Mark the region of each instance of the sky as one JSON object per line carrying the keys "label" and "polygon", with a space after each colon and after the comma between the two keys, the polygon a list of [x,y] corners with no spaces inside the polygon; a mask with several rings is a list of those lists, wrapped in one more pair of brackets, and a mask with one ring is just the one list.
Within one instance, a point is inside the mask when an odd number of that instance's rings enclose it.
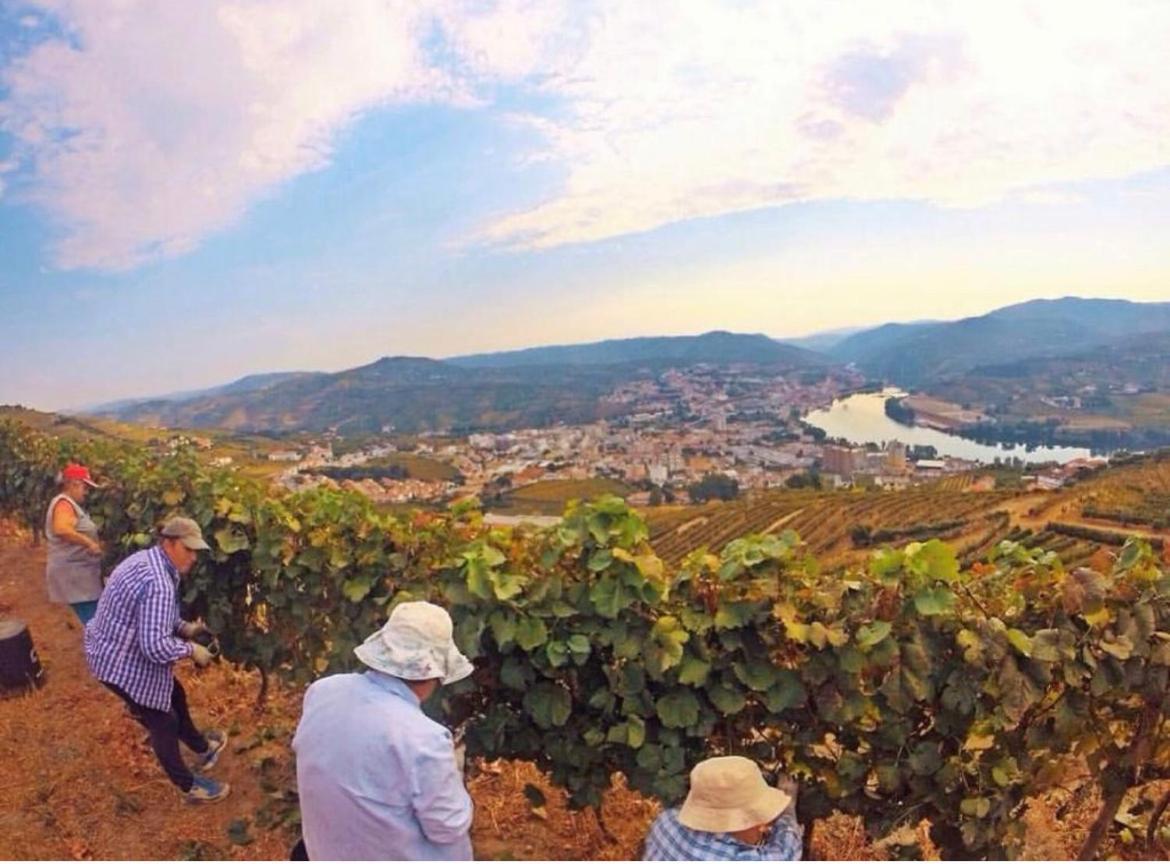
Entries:
{"label": "sky", "polygon": [[678,0],[669,4],[613,2],[220,0],[193,3],[135,0],[0,0],[0,402],[53,410],[221,384],[246,374],[297,369],[340,370],[390,355],[442,356],[613,338],[728,330],[786,337],[897,320],[954,319],[1037,297],[1083,296],[1170,301],[1170,77],[1164,73],[1170,6],[1165,0],[980,0],[767,0]]}

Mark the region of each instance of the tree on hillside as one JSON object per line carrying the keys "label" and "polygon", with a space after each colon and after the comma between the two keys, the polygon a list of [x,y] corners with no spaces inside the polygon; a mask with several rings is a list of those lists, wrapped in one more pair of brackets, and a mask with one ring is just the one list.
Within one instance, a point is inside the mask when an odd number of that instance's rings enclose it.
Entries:
{"label": "tree on hillside", "polygon": [[820,475],[815,469],[811,469],[805,472],[794,474],[785,480],[785,487],[793,489],[799,489],[803,488],[822,489],[822,483]]}
{"label": "tree on hillside", "polygon": [[738,497],[739,491],[738,480],[723,474],[708,473],[699,481],[689,486],[687,490],[693,502],[701,503],[714,499],[726,501],[733,500]]}

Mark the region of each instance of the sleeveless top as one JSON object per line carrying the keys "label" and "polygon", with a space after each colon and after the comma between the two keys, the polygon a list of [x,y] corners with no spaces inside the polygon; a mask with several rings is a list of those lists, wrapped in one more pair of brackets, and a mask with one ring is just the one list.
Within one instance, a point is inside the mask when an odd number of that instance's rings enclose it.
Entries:
{"label": "sleeveless top", "polygon": [[101,558],[85,548],[56,536],[52,529],[52,513],[59,501],[65,500],[73,507],[77,518],[74,530],[96,542],[99,538],[96,525],[87,512],[67,495],[62,493],[53,498],[46,513],[45,532],[47,543],[46,579],[50,601],[70,604],[97,600],[102,591],[101,572]]}

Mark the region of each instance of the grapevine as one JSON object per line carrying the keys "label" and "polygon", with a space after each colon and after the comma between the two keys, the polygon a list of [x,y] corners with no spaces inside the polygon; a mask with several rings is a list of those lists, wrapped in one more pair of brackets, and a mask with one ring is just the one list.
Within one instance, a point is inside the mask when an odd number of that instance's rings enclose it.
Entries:
{"label": "grapevine", "polygon": [[[62,442],[8,423],[0,426],[0,511],[38,522],[64,458],[81,458],[108,484],[90,503],[113,560],[151,542],[151,528],[178,510],[198,520],[213,548],[187,585],[184,601],[205,615],[229,660],[297,684],[356,665],[352,650],[402,599],[433,599],[451,610],[458,646],[476,662],[476,674],[451,688],[442,705],[448,722],[468,724],[469,753],[534,761],[581,806],[596,805],[618,770],[633,788],[669,803],[685,794],[688,768],[709,755],[738,752],[787,771],[801,781],[800,817],[806,824],[837,810],[862,816],[872,837],[884,836],[909,818],[930,820],[933,838],[946,857],[1011,856],[1021,852],[1026,802],[1058,782],[1052,767],[1074,756],[1088,765],[1103,787],[1105,805],[1083,851],[1095,853],[1126,787],[1170,775],[1170,736],[1165,735],[1170,654],[1170,580],[1148,542],[1129,538],[1107,570],[1066,569],[1055,553],[1004,540],[964,572],[951,548],[937,539],[875,551],[865,564],[826,576],[793,530],[733,538],[716,555],[701,547],[670,567],[653,550],[645,522],[618,497],[570,503],[560,524],[548,530],[486,527],[474,501],[440,514],[385,515],[358,494],[325,490],[279,495],[227,471],[207,469],[191,452],[164,454],[110,442]],[[792,524],[844,517],[847,509],[837,500],[809,505]]]}

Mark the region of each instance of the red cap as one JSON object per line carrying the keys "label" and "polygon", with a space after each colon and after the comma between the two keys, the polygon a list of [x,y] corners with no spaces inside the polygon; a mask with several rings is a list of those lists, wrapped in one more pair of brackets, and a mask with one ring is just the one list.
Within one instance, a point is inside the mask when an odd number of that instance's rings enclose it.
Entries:
{"label": "red cap", "polygon": [[97,484],[92,480],[90,472],[86,466],[75,463],[69,463],[62,471],[62,481],[79,480],[92,487],[97,487]]}

